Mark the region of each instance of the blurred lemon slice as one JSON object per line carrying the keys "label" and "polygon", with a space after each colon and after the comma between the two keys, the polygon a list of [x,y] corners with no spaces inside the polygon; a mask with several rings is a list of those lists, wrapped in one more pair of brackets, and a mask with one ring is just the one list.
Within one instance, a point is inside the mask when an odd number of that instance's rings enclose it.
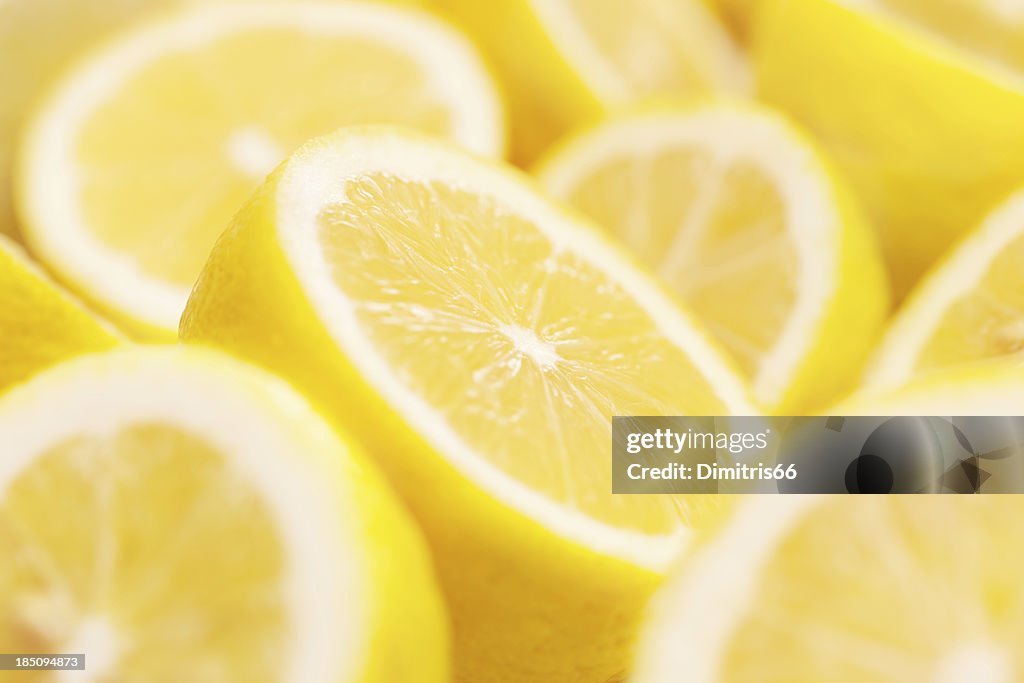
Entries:
{"label": "blurred lemon slice", "polygon": [[[639,683],[745,683],[752,681],[827,681],[838,683],[929,681],[933,683],[975,682],[1008,683],[1024,677],[1024,665],[1019,646],[1024,634],[1020,579],[1024,556],[1019,540],[1024,530],[1024,501],[1015,496],[900,496],[830,497],[793,496],[752,498],[681,567],[681,572],[655,601],[633,681]],[[1024,397],[1024,381],[1015,392],[1018,402]]]}
{"label": "blurred lemon slice", "polygon": [[898,386],[917,374],[943,367],[1002,357],[1024,359],[1024,195],[1023,191],[1015,194],[991,213],[981,226],[958,246],[924,278],[895,317],[872,362],[866,380],[868,387]]}
{"label": "blurred lemon slice", "polygon": [[438,683],[448,680],[444,617],[422,542],[385,487],[310,408],[280,381],[213,352],[167,348],[112,352],[66,363],[7,394],[0,404],[0,554],[0,643],[10,652],[85,653],[88,680],[311,682],[423,680]]}
{"label": "blurred lemon slice", "polygon": [[539,179],[551,193],[570,202],[620,238],[672,286],[738,361],[762,403],[785,412],[822,404],[843,390],[856,376],[888,309],[883,266],[872,235],[839,180],[808,138],[772,111],[751,106],[713,104],[681,109],[666,108],[619,118],[585,131],[559,146],[538,168]]}
{"label": "blurred lemon slice", "polygon": [[400,122],[448,138],[484,154],[500,154],[503,143],[502,115],[493,83],[472,47],[460,34],[421,11],[368,4],[304,0],[290,3],[247,3],[191,8],[135,29],[103,46],[66,76],[27,130],[20,173],[20,207],[25,235],[35,252],[67,283],[138,334],[171,338],[192,284],[216,239],[235,211],[270,170],[301,142],[347,123]]}
{"label": "blurred lemon slice", "polygon": [[368,443],[428,530],[454,612],[457,666],[464,680],[522,681],[528,672],[539,679],[567,681],[607,680],[625,663],[638,608],[664,566],[681,547],[695,515],[690,503],[667,496],[612,496],[609,463],[612,415],[754,413],[741,380],[697,328],[653,282],[591,228],[545,199],[517,172],[475,159],[441,143],[397,130],[372,128],[343,131],[305,146],[275,174],[216,247],[182,317],[182,337],[225,348],[287,376]]}
{"label": "blurred lemon slice", "polygon": [[698,0],[642,0],[627,3],[616,0],[505,0],[483,3],[473,0],[438,0],[438,4],[472,32],[495,62],[508,89],[513,129],[513,160],[529,164],[548,144],[577,124],[607,110],[655,95],[685,96],[715,91],[746,93],[751,86],[745,58],[713,13]]}
{"label": "blurred lemon slice", "polygon": [[118,335],[88,312],[84,307],[54,283],[26,257],[19,247],[0,234],[0,392],[13,383],[26,379],[46,366],[73,355],[110,348],[118,342]]}
{"label": "blurred lemon slice", "polygon": [[994,204],[1019,185],[1024,168],[1024,58],[1024,31],[1019,2],[956,0],[769,0],[758,13],[755,46],[759,90],[764,99],[789,111],[825,144],[866,202],[880,230],[897,294],[903,297],[927,268]]}

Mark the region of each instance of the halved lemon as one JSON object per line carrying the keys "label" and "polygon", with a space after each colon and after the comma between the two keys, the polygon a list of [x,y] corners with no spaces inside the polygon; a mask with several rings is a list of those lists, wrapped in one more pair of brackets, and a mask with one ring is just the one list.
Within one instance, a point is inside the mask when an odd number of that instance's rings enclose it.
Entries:
{"label": "halved lemon", "polygon": [[276,172],[217,245],[189,301],[180,331],[184,340],[208,342],[275,370],[321,402],[325,411],[358,435],[385,468],[426,529],[453,612],[459,680],[516,681],[530,679],[575,682],[606,680],[624,667],[641,602],[685,541],[697,515],[695,503],[664,496],[612,496],[610,474],[610,423],[612,415],[756,413],[741,379],[693,322],[657,285],[590,226],[546,199],[522,175],[409,132],[385,128],[356,128],[310,142]]}
{"label": "halved lemon", "polygon": [[768,0],[758,13],[755,47],[759,91],[767,101],[789,111],[826,145],[865,200],[881,232],[897,293],[902,297],[936,258],[982,217],[986,210],[1019,185],[1024,169],[1024,57],[1024,23],[1017,0]]}
{"label": "halved lemon", "polygon": [[631,248],[676,291],[740,363],[761,403],[783,412],[818,407],[843,392],[857,376],[888,310],[887,288],[880,253],[848,191],[809,138],[771,110],[746,105],[706,104],[687,108],[664,107],[614,119],[571,137],[542,161],[537,173],[546,190],[582,210]]}
{"label": "halved lemon", "polygon": [[236,210],[283,157],[308,138],[350,123],[400,123],[442,136],[483,154],[500,154],[503,147],[503,117],[494,84],[473,47],[456,30],[418,10],[352,2],[303,0],[285,3],[240,3],[194,6],[137,28],[105,44],[66,75],[26,130],[19,176],[19,203],[25,236],[35,253],[71,287],[139,335],[172,338],[189,291],[213,244]]}
{"label": "halved lemon", "polygon": [[53,363],[77,354],[111,348],[120,341],[118,333],[90,313],[76,300],[54,283],[12,242],[0,234],[0,392],[15,383],[23,380]]}
{"label": "halved lemon", "polygon": [[585,120],[636,101],[658,95],[688,96],[710,92],[748,93],[752,85],[745,57],[712,11],[699,0],[639,0],[627,3],[617,0],[435,0],[437,4],[475,35],[499,70],[510,96],[513,159],[522,165],[532,162],[550,143]]}
{"label": "halved lemon", "polygon": [[871,364],[865,382],[870,388],[899,386],[918,374],[953,365],[974,363],[995,358],[1008,358],[1024,364],[1024,191],[1019,191],[994,210],[974,233],[968,236],[923,279],[893,320]]}
{"label": "halved lemon", "polygon": [[1024,569],[1024,500],[1017,496],[935,496],[760,497],[749,499],[719,531],[690,556],[654,604],[633,680],[637,683],[747,683],[757,681],[856,683],[866,682],[1007,683],[1024,677],[1024,657],[1019,646],[1024,636],[1024,597],[1019,576]]}
{"label": "halved lemon", "polygon": [[0,647],[18,653],[85,653],[83,680],[336,683],[351,682],[448,681],[447,631],[441,603],[421,537],[377,474],[301,399],[281,381],[220,354],[196,349],[150,348],[98,354],[63,364],[5,395],[0,404],[0,555]]}

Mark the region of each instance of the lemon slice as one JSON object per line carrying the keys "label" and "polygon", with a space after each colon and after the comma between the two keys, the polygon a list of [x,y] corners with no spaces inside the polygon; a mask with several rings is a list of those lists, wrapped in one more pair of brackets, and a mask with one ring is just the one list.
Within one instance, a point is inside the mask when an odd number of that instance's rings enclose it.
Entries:
{"label": "lemon slice", "polygon": [[20,207],[25,235],[33,249],[64,281],[139,335],[172,337],[190,288],[214,242],[241,203],[286,154],[308,138],[350,123],[397,122],[448,138],[486,155],[502,152],[503,120],[493,83],[471,45],[452,28],[417,10],[369,4],[302,0],[289,3],[244,3],[196,6],[135,29],[105,45],[67,74],[27,130],[20,180]]}
{"label": "lemon slice", "polygon": [[384,485],[306,404],[280,381],[214,352],[167,348],[113,352],[70,361],[7,394],[0,404],[0,554],[0,641],[7,652],[86,653],[84,680],[313,682],[418,680],[440,683],[448,680],[445,620],[423,543]]}
{"label": "lemon slice", "polygon": [[0,392],[12,384],[25,379],[52,363],[77,354],[107,349],[119,342],[119,335],[95,317],[52,281],[28,259],[17,245],[0,234]]}
{"label": "lemon slice", "polygon": [[785,412],[822,404],[842,391],[856,377],[887,311],[887,294],[883,266],[872,236],[839,180],[808,138],[770,110],[749,106],[710,104],[682,109],[665,108],[614,119],[569,139],[542,162],[537,172],[542,183],[554,196],[567,200],[622,240],[672,286],[739,362],[761,403]]}
{"label": "lemon slice", "polygon": [[182,338],[220,346],[287,376],[369,445],[428,531],[454,614],[459,680],[606,680],[624,666],[639,604],[687,537],[687,523],[697,516],[692,503],[663,496],[612,496],[610,476],[610,420],[613,415],[755,413],[742,382],[709,341],[657,286],[590,227],[546,200],[517,172],[466,156],[451,147],[398,130],[372,128],[349,130],[307,144],[275,174],[216,247],[182,317]]}
{"label": "lemon slice", "polygon": [[1008,683],[1024,677],[1024,664],[1019,645],[1024,636],[1020,575],[1024,568],[1024,556],[1019,539],[1024,530],[1024,502],[1018,496],[928,496],[814,497],[753,498],[689,560],[656,601],[633,679],[638,683],[747,683],[751,681],[827,681],[838,683],[929,681],[933,683]]}
{"label": "lemon slice", "polygon": [[980,227],[959,245],[922,280],[894,319],[870,366],[865,382],[870,387],[898,386],[917,374],[952,365],[972,363],[1002,357],[1024,359],[1024,195],[1024,191],[1015,194],[993,211]]}
{"label": "lemon slice", "polygon": [[508,90],[512,126],[513,160],[528,164],[553,140],[586,119],[624,104],[657,95],[687,96],[709,92],[747,93],[752,87],[746,59],[715,15],[699,0],[642,0],[626,3],[615,0],[497,0],[483,4],[475,0],[436,0],[438,4],[476,36],[496,65]]}
{"label": "lemon slice", "polygon": [[1018,2],[955,0],[771,0],[758,12],[755,46],[759,90],[764,99],[789,111],[823,141],[864,199],[880,229],[897,293],[903,297],[932,263],[993,205],[1017,187],[1024,172],[1024,129],[1017,124],[1024,116],[1024,33]]}

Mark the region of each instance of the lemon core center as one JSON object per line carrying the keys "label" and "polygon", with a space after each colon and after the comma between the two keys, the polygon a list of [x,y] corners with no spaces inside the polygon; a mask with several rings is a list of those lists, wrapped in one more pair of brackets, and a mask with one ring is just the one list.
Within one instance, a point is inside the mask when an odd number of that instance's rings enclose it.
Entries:
{"label": "lemon core center", "polygon": [[516,351],[532,360],[541,368],[553,368],[560,358],[555,348],[551,343],[541,340],[533,330],[514,324],[501,326],[500,330],[512,343]]}
{"label": "lemon core center", "polygon": [[240,172],[260,181],[275,168],[285,156],[285,153],[268,133],[256,126],[245,126],[237,128],[231,132],[225,143],[226,154],[231,164]]}

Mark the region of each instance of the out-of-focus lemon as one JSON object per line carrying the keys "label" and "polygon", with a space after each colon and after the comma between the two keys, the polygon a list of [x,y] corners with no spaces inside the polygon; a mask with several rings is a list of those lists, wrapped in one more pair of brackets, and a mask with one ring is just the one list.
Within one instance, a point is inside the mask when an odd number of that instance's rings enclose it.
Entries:
{"label": "out-of-focus lemon", "polygon": [[93,680],[393,683],[397,681],[448,682],[447,624],[424,542],[381,478],[302,400],[280,380],[211,351],[175,348],[118,350],[64,363],[6,394],[0,402],[0,554],[0,643],[11,651],[85,653],[88,676]]}
{"label": "out-of-focus lemon", "polygon": [[898,386],[916,374],[947,366],[1005,357],[1020,359],[1024,353],[1024,191],[1019,191],[993,211],[986,220],[923,279],[894,319],[872,363],[866,382],[869,387]]}
{"label": "out-of-focus lemon", "polygon": [[755,38],[760,92],[767,100],[790,111],[825,143],[867,202],[881,231],[897,294],[904,295],[924,270],[992,205],[1016,187],[1024,175],[1024,43],[1024,25],[1019,3],[969,0],[771,0],[761,11]]}
{"label": "out-of-focus lemon", "polygon": [[551,142],[580,123],[625,104],[656,95],[686,96],[714,91],[745,94],[751,86],[746,61],[724,27],[701,0],[511,0],[438,0],[434,2],[476,36],[498,68],[509,95],[513,159],[522,165],[532,162]]}
{"label": "out-of-focus lemon", "polygon": [[542,184],[553,194],[570,202],[625,242],[672,286],[738,361],[752,383],[759,402],[784,412],[822,406],[848,388],[859,372],[887,312],[887,288],[880,253],[850,195],[809,139],[783,118],[764,108],[724,104],[709,104],[682,109],[664,108],[615,119],[570,138],[543,161],[538,171]]}
{"label": "out-of-focus lemon", "polygon": [[628,657],[640,606],[687,537],[692,503],[667,496],[612,496],[609,462],[612,415],[751,413],[743,382],[706,338],[657,286],[593,228],[544,198],[518,172],[472,158],[443,143],[390,128],[358,128],[310,142],[277,171],[217,244],[182,318],[182,339],[210,343],[271,368],[317,399],[324,411],[358,435],[391,476],[427,531],[454,618],[457,679],[471,681],[554,680],[571,683],[609,680],[620,673]]}
{"label": "out-of-focus lemon", "polygon": [[[679,574],[655,600],[634,678],[635,683],[748,683],[752,681],[828,681],[832,683],[1015,681],[1024,676],[1024,664],[1019,645],[1024,636],[1020,575],[1024,570],[1024,499],[1017,496],[792,496],[750,498],[728,523],[687,559]],[[1017,376],[1016,401],[1024,400],[1024,376]]]}
{"label": "out-of-focus lemon", "polygon": [[108,43],[66,75],[27,129],[19,173],[19,207],[26,239],[36,254],[75,290],[141,336],[172,337],[190,289],[215,240],[240,205],[283,157],[307,138],[349,123],[390,122],[409,125],[453,140],[483,154],[500,154],[503,146],[503,116],[493,82],[472,46],[453,28],[418,10],[363,3],[304,0],[288,3],[245,3],[196,6],[134,29]]}
{"label": "out-of-focus lemon", "polygon": [[0,393],[11,384],[25,379],[52,363],[77,354],[107,349],[119,342],[116,333],[88,312],[74,299],[55,284],[24,255],[19,247],[0,234]]}
{"label": "out-of-focus lemon", "polygon": [[[10,192],[11,168],[16,142],[22,122],[28,111],[57,75],[81,52],[89,49],[94,42],[151,13],[192,3],[197,4],[247,0],[0,0],[0,85],[0,215],[0,232],[13,236],[17,233]],[[393,3],[423,4],[417,0],[388,0]]]}
{"label": "out-of-focus lemon", "polygon": [[756,20],[756,14],[764,4],[764,0],[704,0],[722,15],[738,36],[745,38],[751,26]]}

